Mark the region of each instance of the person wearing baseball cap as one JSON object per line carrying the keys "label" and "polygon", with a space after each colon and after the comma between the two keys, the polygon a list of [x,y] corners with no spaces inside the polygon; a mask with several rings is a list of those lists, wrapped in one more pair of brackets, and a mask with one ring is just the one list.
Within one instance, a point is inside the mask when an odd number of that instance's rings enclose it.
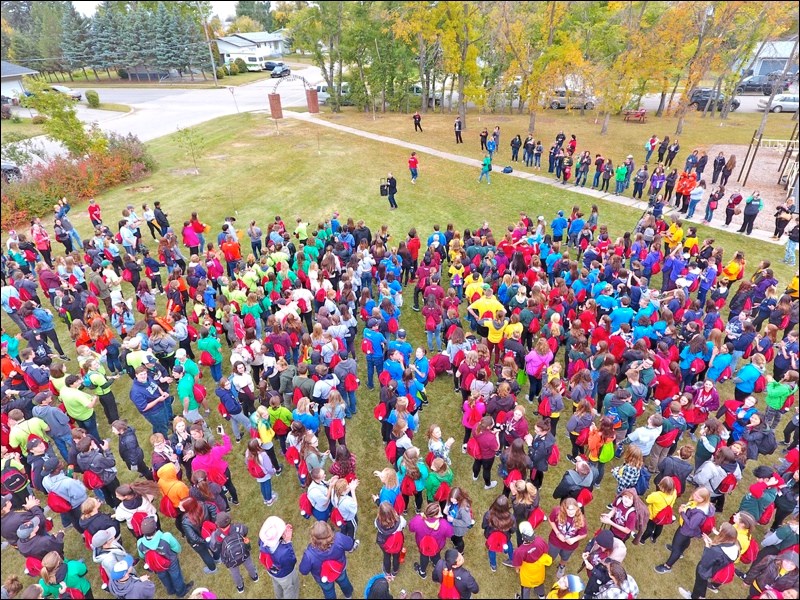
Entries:
{"label": "person wearing baseball cap", "polygon": [[407,368],[410,364],[410,359],[413,352],[413,348],[407,340],[407,333],[405,329],[399,329],[397,332],[397,338],[388,343],[388,353],[391,357],[392,352],[396,350],[402,354],[403,359],[403,363]]}
{"label": "person wearing baseball cap", "polygon": [[451,548],[446,551],[443,558],[438,561],[434,568],[432,577],[434,582],[441,583],[443,578],[443,574],[445,570],[452,571],[455,587],[461,599],[470,599],[472,595],[479,593],[480,589],[478,583],[470,572],[464,566],[464,557],[458,550]]}
{"label": "person wearing baseball cap", "polygon": [[137,576],[133,564],[133,559],[130,555],[126,554],[123,558],[115,563],[108,574],[109,576],[109,591],[115,598],[148,600],[155,597],[156,588],[149,575],[145,575],[141,577]]}
{"label": "person wearing baseball cap", "polygon": [[519,574],[522,597],[530,597],[531,590],[535,591],[538,597],[544,597],[545,569],[553,563],[552,557],[548,553],[548,544],[543,538],[536,535],[530,522],[522,521],[518,528],[523,543],[514,550],[512,564]]}
{"label": "person wearing baseball cap", "polygon": [[606,580],[606,570],[597,566],[606,566],[609,561],[616,561],[621,563],[627,555],[627,550],[624,542],[613,535],[610,530],[604,529],[598,532],[588,546],[586,551],[582,554],[584,564],[590,576],[586,586],[585,597],[592,597]]}
{"label": "person wearing baseball cap", "polygon": [[34,557],[40,560],[50,552],[55,552],[63,557],[64,551],[64,530],[59,530],[56,535],[52,535],[46,531],[44,516],[34,516],[29,521],[25,522],[18,527],[16,534],[18,539],[17,548],[24,558]]}
{"label": "person wearing baseball cap", "polygon": [[170,562],[166,570],[157,572],[157,576],[166,589],[167,594],[182,597],[188,594],[194,584],[193,580],[185,582],[178,555],[181,551],[181,545],[172,533],[161,531],[154,517],[148,517],[142,521],[141,528],[142,536],[137,543],[137,548],[140,558],[144,558],[147,565],[151,551],[155,551]]}
{"label": "person wearing baseball cap", "polygon": [[259,532],[259,547],[263,556],[267,554],[268,558],[262,559],[272,580],[275,598],[299,598],[299,577],[296,567],[297,561],[292,542],[293,526],[284,522],[280,517],[272,515],[266,519]]}
{"label": "person wearing baseball cap", "polygon": [[183,367],[185,373],[190,374],[195,380],[199,378],[200,371],[198,365],[193,359],[193,357],[188,357],[187,351],[184,347],[180,347],[175,352],[175,365],[179,365]]}

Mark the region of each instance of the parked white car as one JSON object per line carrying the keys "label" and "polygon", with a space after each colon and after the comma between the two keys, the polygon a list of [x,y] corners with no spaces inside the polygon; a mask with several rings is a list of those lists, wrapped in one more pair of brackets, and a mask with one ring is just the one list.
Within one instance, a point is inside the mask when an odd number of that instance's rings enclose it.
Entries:
{"label": "parked white car", "polygon": [[[785,93],[783,94],[777,94],[774,98],[769,110],[776,113],[784,112],[788,112],[792,113],[797,111],[800,104],[800,95],[796,94]],[[768,98],[764,98],[759,101],[757,106],[760,111],[763,111],[767,109]]]}

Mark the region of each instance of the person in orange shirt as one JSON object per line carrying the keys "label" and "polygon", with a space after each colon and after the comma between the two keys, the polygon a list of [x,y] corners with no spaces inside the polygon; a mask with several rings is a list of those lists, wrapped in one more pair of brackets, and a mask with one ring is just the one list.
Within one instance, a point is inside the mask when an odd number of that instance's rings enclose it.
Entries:
{"label": "person in orange shirt", "polygon": [[224,243],[222,243],[220,247],[225,257],[228,277],[233,277],[234,272],[234,268],[242,258],[241,251],[238,241],[233,237],[229,235]]}
{"label": "person in orange shirt", "polygon": [[158,485],[162,495],[168,497],[173,506],[177,509],[183,499],[189,497],[189,489],[186,484],[177,477],[177,471],[175,465],[171,462],[165,464],[157,470],[158,481]]}

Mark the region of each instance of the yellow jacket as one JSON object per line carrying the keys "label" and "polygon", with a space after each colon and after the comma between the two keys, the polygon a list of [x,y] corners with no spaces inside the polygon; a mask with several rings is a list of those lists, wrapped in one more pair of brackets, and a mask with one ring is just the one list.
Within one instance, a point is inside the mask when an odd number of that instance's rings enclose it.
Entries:
{"label": "yellow jacket", "polygon": [[543,554],[536,562],[523,562],[519,570],[520,582],[521,586],[533,588],[543,584],[545,580],[545,567],[552,565],[552,558],[547,554]]}
{"label": "yellow jacket", "polygon": [[670,494],[666,494],[660,491],[655,491],[648,495],[645,501],[648,507],[650,519],[654,519],[656,515],[668,506],[673,506],[677,498],[677,495],[674,491]]}
{"label": "yellow jacket", "polygon": [[737,562],[741,557],[748,549],[751,543],[751,536],[749,531],[745,528],[739,529],[737,526],[737,540],[739,544],[740,548],[739,558],[737,558]]}

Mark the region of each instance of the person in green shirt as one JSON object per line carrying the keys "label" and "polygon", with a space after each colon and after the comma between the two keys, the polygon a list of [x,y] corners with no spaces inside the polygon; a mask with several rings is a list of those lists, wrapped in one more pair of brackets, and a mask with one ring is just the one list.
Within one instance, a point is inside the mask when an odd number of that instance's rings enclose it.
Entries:
{"label": "person in green shirt", "polygon": [[178,399],[183,408],[183,416],[188,422],[193,423],[203,419],[199,409],[199,404],[194,392],[195,378],[189,373],[185,371],[183,366],[176,364],[173,368],[172,375],[174,379],[178,381],[177,388]]}
{"label": "person in green shirt", "polygon": [[92,385],[89,389],[91,389],[96,393],[101,404],[109,424],[109,425],[120,418],[115,398],[111,388],[112,382],[117,377],[109,378],[106,375],[105,370],[98,359],[92,359],[88,365],[88,371],[84,379],[89,381]]}
{"label": "person in green shirt", "polygon": [[19,409],[12,409],[8,414],[8,425],[10,428],[8,444],[11,448],[18,447],[23,456],[27,456],[28,452],[27,446],[29,437],[33,435],[45,440],[47,439],[46,435],[50,428],[45,421],[37,417],[33,417],[29,419],[25,419],[24,413]]}
{"label": "person in green shirt", "polygon": [[487,181],[487,185],[491,185],[490,176],[492,160],[490,155],[486,154],[482,162],[482,166],[480,175],[478,180],[479,184],[485,178]]}
{"label": "person in green shirt", "polygon": [[221,345],[216,335],[216,329],[213,327],[210,328],[205,326],[200,328],[199,334],[200,338],[198,341],[198,349],[201,354],[201,359],[203,351],[209,353],[214,362],[210,367],[211,375],[214,381],[218,383],[222,377],[222,360]]}
{"label": "person in green shirt", "polygon": [[305,243],[308,238],[308,231],[309,223],[303,222],[301,218],[297,216],[296,222],[297,224],[294,233],[295,236],[300,242]]}
{"label": "person in green shirt", "polygon": [[765,401],[767,407],[764,421],[768,429],[775,429],[780,421],[781,417],[786,411],[784,408],[787,398],[796,392],[798,387],[798,380],[799,376],[797,371],[790,370],[785,373],[780,381],[775,381],[772,377],[768,376]]}
{"label": "person in green shirt", "polygon": [[101,439],[97,426],[96,417],[94,408],[99,399],[98,396],[92,396],[78,389],[82,382],[81,378],[75,375],[68,375],[65,381],[65,385],[59,396],[65,407],[67,414],[75,420],[88,434],[93,436],[97,439]]}
{"label": "person in green shirt", "polygon": [[200,377],[200,372],[199,367],[196,362],[189,358],[185,349],[179,348],[175,354],[175,364],[183,367],[184,371],[192,376],[196,380]]}
{"label": "person in green shirt", "polygon": [[247,295],[247,300],[241,307],[241,314],[243,319],[245,319],[247,315],[252,315],[255,326],[256,334],[257,338],[261,338],[263,329],[262,314],[263,310],[261,305],[258,301],[257,295],[252,292]]}
{"label": "person in green shirt", "polygon": [[[452,470],[441,457],[437,457],[432,461],[428,475],[425,481],[425,489],[428,502],[433,502],[437,500],[435,497],[442,483],[444,483],[448,486],[447,489],[452,486],[454,475]],[[449,498],[449,490],[444,501],[445,503]]]}
{"label": "person in green shirt", "polygon": [[[41,578],[38,582],[43,591],[43,598],[62,598],[62,592],[61,588],[62,582],[66,589],[78,589],[84,597],[91,597],[91,585],[86,577],[87,571],[86,565],[81,561],[62,559],[58,552],[52,550],[42,558]],[[62,565],[67,568],[62,570]]]}

